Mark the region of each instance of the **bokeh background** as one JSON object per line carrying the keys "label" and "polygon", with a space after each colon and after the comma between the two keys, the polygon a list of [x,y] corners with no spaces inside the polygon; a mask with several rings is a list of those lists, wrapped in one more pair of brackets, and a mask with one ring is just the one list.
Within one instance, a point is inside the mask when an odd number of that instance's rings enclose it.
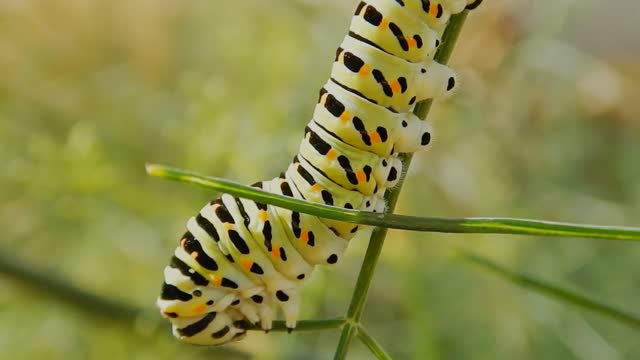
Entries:
{"label": "bokeh background", "polygon": [[[0,250],[3,259],[12,259],[100,295],[147,309],[149,314],[122,318],[68,304],[41,284],[34,286],[0,273],[0,359],[211,359],[215,358],[330,359],[338,339],[338,331],[253,334],[240,343],[213,349],[182,345],[170,338],[167,324],[158,321],[154,306],[164,267],[188,218],[215,194],[208,190],[145,176],[144,162],[158,162],[247,183],[276,176],[289,162],[312,111],[319,86],[326,80],[336,46],[345,32],[356,1],[250,0],[243,1],[99,0],[0,0]],[[640,225],[640,43],[638,36],[640,9],[634,0],[525,1],[487,0],[468,20],[451,62],[461,75],[462,86],[455,98],[436,104],[430,116],[437,133],[430,152],[415,156],[396,212],[428,216],[511,216],[618,225]],[[640,359],[640,334],[618,323],[533,294],[457,260],[454,253],[461,248],[477,251],[500,263],[636,312],[640,295],[640,244],[611,241],[487,235],[424,234],[390,231],[366,307],[364,322],[374,336],[398,359]],[[318,270],[304,288],[303,319],[338,317],[346,311],[367,239],[358,238],[339,267]],[[371,358],[365,348],[354,341],[349,358]]]}

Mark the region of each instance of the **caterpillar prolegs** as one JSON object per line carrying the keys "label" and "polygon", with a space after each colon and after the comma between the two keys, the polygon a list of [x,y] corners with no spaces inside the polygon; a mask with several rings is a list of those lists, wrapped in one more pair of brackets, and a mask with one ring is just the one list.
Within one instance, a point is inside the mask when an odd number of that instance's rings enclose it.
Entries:
{"label": "caterpillar prolegs", "polygon": [[[307,124],[299,151],[286,171],[279,177],[252,185],[273,193],[346,208],[373,211],[384,211],[384,192],[396,184],[403,168],[396,154],[403,152],[415,152],[425,148],[431,141],[431,126],[410,113],[416,101],[449,95],[456,86],[455,73],[447,67],[431,60],[440,43],[440,35],[450,16],[478,5],[482,0],[366,0],[358,4],[348,32],[337,51],[329,80],[322,87],[311,121]],[[338,262],[351,239],[363,226],[325,219],[224,194],[203,207],[197,215],[188,220],[187,229],[164,272],[165,280],[157,303],[163,315],[171,321],[175,337],[190,343],[215,345],[241,338],[251,323],[269,331],[279,308],[284,314],[287,328],[294,329],[298,318],[300,298],[298,287],[312,272],[316,265],[330,265]]]}

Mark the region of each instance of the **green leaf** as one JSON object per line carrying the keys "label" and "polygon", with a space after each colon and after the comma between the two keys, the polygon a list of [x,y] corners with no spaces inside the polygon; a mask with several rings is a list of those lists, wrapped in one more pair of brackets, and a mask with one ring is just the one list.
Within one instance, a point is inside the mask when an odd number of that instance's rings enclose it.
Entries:
{"label": "green leaf", "polygon": [[488,259],[479,255],[466,251],[460,251],[459,256],[465,261],[478,265],[487,270],[513,283],[541,294],[569,304],[578,306],[585,309],[611,318],[638,330],[640,330],[640,317],[637,316],[577,293],[548,283],[526,274],[516,272],[503,267]]}
{"label": "green leaf", "polygon": [[[578,237],[617,240],[640,241],[640,228],[634,227],[622,227],[569,223],[539,220],[498,217],[444,218],[434,217],[423,217],[400,215],[388,213],[376,213],[345,209],[283,196],[271,193],[231,181],[219,178],[206,176],[188,171],[157,164],[148,164],[146,168],[149,175],[195,184],[239,197],[245,198],[321,217],[347,222],[389,228],[427,232],[508,234],[565,237]],[[391,203],[387,200],[388,208],[391,209]],[[394,194],[398,187],[388,193]]]}

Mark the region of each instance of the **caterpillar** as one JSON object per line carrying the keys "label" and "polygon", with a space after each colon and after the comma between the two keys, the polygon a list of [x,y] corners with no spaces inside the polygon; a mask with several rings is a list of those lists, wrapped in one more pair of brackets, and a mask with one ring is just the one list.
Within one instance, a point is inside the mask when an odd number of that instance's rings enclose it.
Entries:
{"label": "caterpillar", "polygon": [[[446,96],[456,89],[456,75],[451,69],[434,61],[433,56],[440,43],[440,36],[451,15],[478,6],[482,0],[365,0],[357,5],[349,30],[336,52],[329,80],[322,86],[312,118],[305,128],[299,151],[284,173],[273,179],[251,185],[276,194],[345,208],[379,212],[385,209],[384,192],[396,184],[403,170],[397,154],[416,152],[427,147],[431,140],[431,126],[410,113],[417,101]],[[206,205],[186,223],[187,228],[164,271],[164,281],[157,303],[162,315],[171,322],[174,336],[187,343],[217,345],[242,338],[249,327],[257,325],[266,331],[270,330],[278,308],[283,312],[287,329],[295,329],[300,303],[299,285],[310,276],[316,265],[335,265],[341,258],[350,240],[363,226],[325,219],[224,194]]]}

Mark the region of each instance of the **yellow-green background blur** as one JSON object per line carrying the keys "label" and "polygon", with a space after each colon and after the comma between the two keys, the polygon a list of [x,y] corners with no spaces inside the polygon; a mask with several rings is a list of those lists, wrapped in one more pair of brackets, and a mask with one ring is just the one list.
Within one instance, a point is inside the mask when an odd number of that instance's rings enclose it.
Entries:
{"label": "yellow-green background blur", "polygon": [[[168,325],[157,321],[154,304],[162,279],[162,271],[188,219],[216,194],[193,186],[145,176],[144,162],[164,163],[247,183],[276,176],[293,156],[313,108],[319,87],[327,78],[335,50],[345,32],[356,1],[250,0],[241,1],[101,0],[0,0],[0,251],[97,294],[147,308],[151,315],[126,322],[90,314],[0,273],[0,359],[218,359],[222,358],[293,359],[330,359],[338,339],[338,331],[250,334],[244,341],[220,349],[183,346],[168,335]],[[436,131],[431,151],[415,156],[398,207],[398,213],[431,216],[511,216],[618,225],[640,225],[640,9],[635,0],[528,1],[488,0],[468,18],[450,64],[460,72],[461,88],[453,99],[437,103],[430,116]],[[618,323],[538,296],[455,259],[455,249],[469,248],[513,268],[588,294],[634,312],[640,300],[640,244],[599,240],[542,238],[514,236],[425,234],[391,231],[388,236],[367,303],[363,321],[373,335],[398,359],[640,359],[640,334]],[[304,287],[303,319],[337,317],[345,312],[366,244],[365,238],[355,240],[339,267],[318,269]],[[366,348],[354,341],[349,358],[370,359]]]}

